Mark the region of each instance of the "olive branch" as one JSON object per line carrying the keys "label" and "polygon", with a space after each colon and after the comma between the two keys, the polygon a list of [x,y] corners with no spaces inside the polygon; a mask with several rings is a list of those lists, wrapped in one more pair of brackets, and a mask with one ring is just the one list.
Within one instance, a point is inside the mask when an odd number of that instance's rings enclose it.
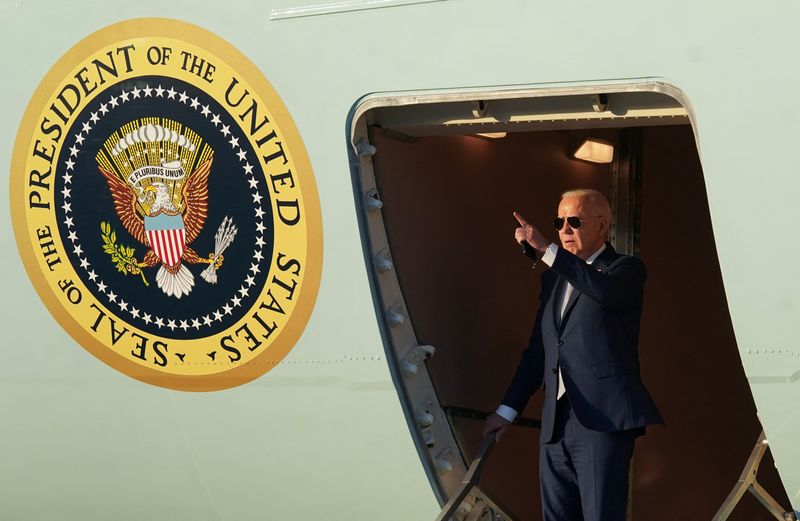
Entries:
{"label": "olive branch", "polygon": [[110,255],[112,260],[116,265],[117,270],[125,274],[140,275],[145,285],[150,286],[147,281],[141,268],[145,266],[135,258],[135,250],[131,247],[116,243],[116,234],[108,222],[101,222],[100,225],[103,242],[103,251]]}

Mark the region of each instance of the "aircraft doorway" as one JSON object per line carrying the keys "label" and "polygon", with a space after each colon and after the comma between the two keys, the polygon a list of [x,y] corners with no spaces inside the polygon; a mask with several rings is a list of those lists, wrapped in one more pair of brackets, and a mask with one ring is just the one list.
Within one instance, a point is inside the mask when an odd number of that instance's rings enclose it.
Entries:
{"label": "aircraft doorway", "polygon": [[[577,117],[515,121],[511,108],[495,116],[496,124],[465,128],[451,108],[438,107],[440,121],[422,125],[414,114],[375,114],[364,122],[368,144],[361,141],[361,160],[370,162],[375,186],[366,186],[363,227],[376,297],[382,316],[388,356],[393,357],[396,383],[424,464],[429,465],[432,484],[445,499],[480,444],[483,421],[445,414],[447,406],[487,412],[496,408],[514,372],[536,312],[541,265],[534,270],[513,239],[515,209],[556,241],[558,235],[549,227],[561,192],[575,188],[595,188],[610,196],[617,222],[611,238],[618,251],[636,252],[647,263],[648,275],[639,349],[643,379],[668,424],[652,428],[637,441],[631,493],[633,520],[711,519],[734,485],[761,429],[739,357],[719,267],[700,160],[689,118],[676,113],[640,118],[630,117],[590,120]],[[493,452],[480,484],[486,501],[512,519],[538,519],[538,430],[513,426]],[[569,158],[575,143],[590,135],[616,146],[614,163],[594,164]],[[758,481],[783,505],[789,504],[769,455],[762,463]],[[773,518],[748,493],[729,519],[766,521]],[[538,419],[542,394],[536,393],[523,415]],[[478,105],[474,118],[486,118]],[[585,96],[593,105],[604,100]],[[653,105],[653,98],[636,106]]]}

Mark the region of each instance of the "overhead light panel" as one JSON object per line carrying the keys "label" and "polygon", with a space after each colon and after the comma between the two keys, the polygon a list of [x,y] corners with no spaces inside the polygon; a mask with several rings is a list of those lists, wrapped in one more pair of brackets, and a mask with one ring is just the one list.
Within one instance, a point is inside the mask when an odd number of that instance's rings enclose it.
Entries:
{"label": "overhead light panel", "polygon": [[577,159],[594,163],[605,164],[613,162],[614,146],[610,143],[593,138],[586,138],[574,153],[574,158]]}
{"label": "overhead light panel", "polygon": [[487,138],[498,139],[506,137],[507,133],[508,132],[490,132],[488,133],[476,133],[477,136],[481,136]]}

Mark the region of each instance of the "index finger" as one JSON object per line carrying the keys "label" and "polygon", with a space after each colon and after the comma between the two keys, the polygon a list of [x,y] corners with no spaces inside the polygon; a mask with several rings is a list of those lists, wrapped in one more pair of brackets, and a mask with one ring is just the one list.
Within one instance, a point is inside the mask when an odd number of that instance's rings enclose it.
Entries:
{"label": "index finger", "polygon": [[514,211],[513,215],[518,222],[522,227],[530,226],[530,225],[518,212]]}

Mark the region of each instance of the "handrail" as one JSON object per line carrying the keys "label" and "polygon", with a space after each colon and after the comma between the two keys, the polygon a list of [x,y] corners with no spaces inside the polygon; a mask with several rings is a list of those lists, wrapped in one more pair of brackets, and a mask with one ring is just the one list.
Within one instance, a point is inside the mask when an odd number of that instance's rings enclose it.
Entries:
{"label": "handrail", "polygon": [[[470,465],[457,492],[447,502],[435,521],[449,521],[455,513],[462,502],[479,482],[482,469],[490,452],[496,441],[495,435],[496,431],[490,433],[484,438],[476,456]],[[456,417],[480,420],[485,420],[491,413],[468,408],[451,406],[442,406],[443,410],[448,417]],[[541,420],[518,416],[512,424],[524,427],[533,428],[541,428]]]}
{"label": "handrail", "polygon": [[495,442],[495,432],[490,432],[484,439],[476,457],[472,462],[467,472],[462,480],[462,485],[456,494],[452,496],[436,519],[436,521],[445,521],[450,519],[459,507],[461,503],[471,490],[479,481],[482,468],[489,453]]}
{"label": "handrail", "polygon": [[[446,415],[450,417],[456,417],[480,420],[485,420],[491,413],[474,409],[454,406],[441,406]],[[541,422],[539,419],[517,416],[513,423],[514,425],[531,428],[541,428]]]}

